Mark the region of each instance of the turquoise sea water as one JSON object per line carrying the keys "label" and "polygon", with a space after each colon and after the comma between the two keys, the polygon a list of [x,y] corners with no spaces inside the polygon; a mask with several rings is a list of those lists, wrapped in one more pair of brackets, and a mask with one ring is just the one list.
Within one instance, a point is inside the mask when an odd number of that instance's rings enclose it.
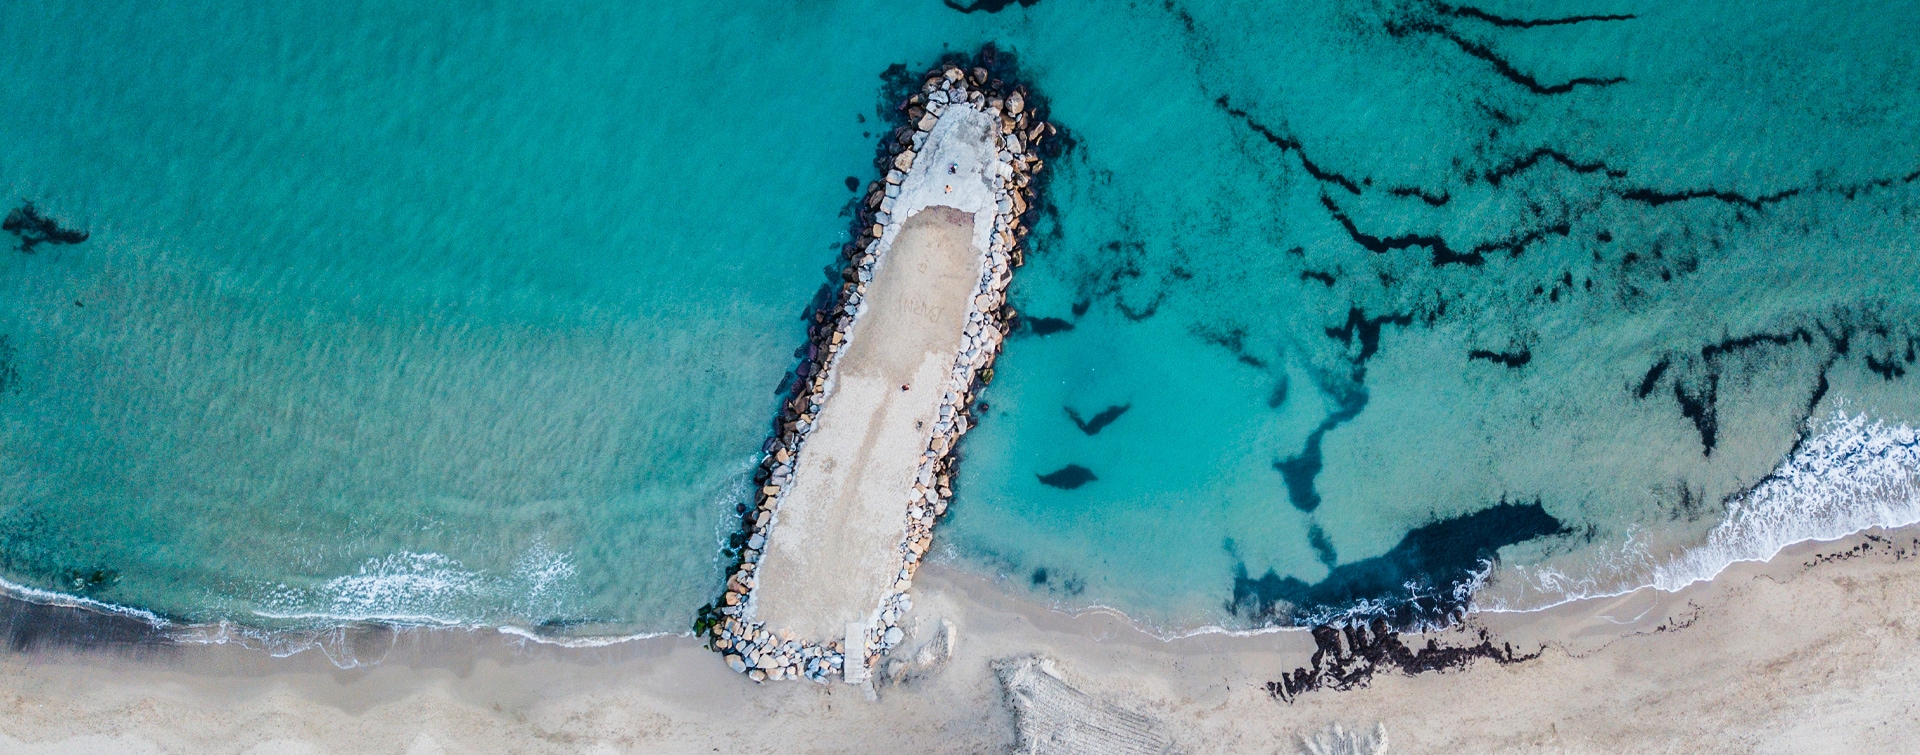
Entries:
{"label": "turquoise sea water", "polygon": [[[997,367],[940,542],[942,558],[1063,606],[1111,605],[1163,628],[1286,622],[1417,593],[1431,610],[1497,555],[1481,604],[1521,608],[1669,577],[1668,559],[1705,546],[1782,479],[1800,485],[1775,497],[1804,504],[1861,467],[1831,450],[1877,419],[1882,479],[1852,502],[1910,504],[1920,325],[1920,146],[1909,137],[1920,108],[1920,12],[1899,3],[1841,9],[1810,3],[1448,5],[1416,2],[1091,4],[1050,1],[965,14],[941,3],[649,4],[5,4],[0,18],[0,199],[91,235],[0,255],[0,570],[10,582],[194,620],[308,628],[361,619],[525,626],[578,635],[681,630],[722,581],[720,554],[804,330],[800,318],[844,239],[847,178],[870,179],[884,73],[992,42],[1015,54],[1068,136],[1012,298],[1025,320]],[[1040,479],[1072,464],[1095,478],[1069,490]]]}

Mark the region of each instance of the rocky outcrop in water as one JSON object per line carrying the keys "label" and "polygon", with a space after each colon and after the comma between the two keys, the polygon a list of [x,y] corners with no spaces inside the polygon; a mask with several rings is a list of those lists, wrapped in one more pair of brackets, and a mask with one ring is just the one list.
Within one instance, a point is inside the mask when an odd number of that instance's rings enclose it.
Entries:
{"label": "rocky outcrop in water", "polygon": [[[1044,102],[1014,78],[1011,61],[989,46],[972,58],[953,57],[926,73],[919,88],[895,107],[896,128],[883,138],[875,163],[885,171],[856,205],[850,243],[845,245],[838,292],[810,312],[809,342],[790,396],[778,416],[755,478],[755,505],[741,509],[743,527],[731,540],[727,553],[737,559],[720,600],[702,608],[694,627],[732,667],[757,681],[804,678],[824,684],[836,674],[854,683],[904,636],[898,622],[912,604],[906,591],[932,544],[932,528],[951,500],[958,439],[975,424],[972,409],[977,392],[992,379],[992,365],[1017,315],[1004,298],[1013,269],[1024,263],[1024,248],[1038,188],[1035,179],[1044,166],[1036,147],[1059,131],[1044,119]],[[981,110],[1000,123],[995,142],[1000,149],[990,181],[998,202],[984,271],[968,315],[968,323],[907,505],[906,536],[899,547],[899,569],[893,590],[878,607],[861,648],[845,648],[842,641],[810,642],[786,632],[776,633],[745,615],[770,528],[776,526],[781,495],[791,486],[797,460],[825,400],[827,377],[851,332],[889,229],[906,219],[893,216],[899,188],[945,109],[963,104]],[[858,653],[849,668],[848,651]]]}

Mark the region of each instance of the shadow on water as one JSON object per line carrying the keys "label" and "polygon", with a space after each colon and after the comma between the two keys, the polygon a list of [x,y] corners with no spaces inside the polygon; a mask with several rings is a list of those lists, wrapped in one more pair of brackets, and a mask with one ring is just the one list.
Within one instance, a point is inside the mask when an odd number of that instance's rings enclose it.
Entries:
{"label": "shadow on water", "polygon": [[51,650],[81,651],[102,649],[151,650],[173,645],[165,631],[138,617],[68,606],[47,605],[0,595],[0,632],[4,632],[7,650],[18,653]]}
{"label": "shadow on water", "polygon": [[1063,407],[1064,411],[1072,422],[1077,426],[1080,431],[1089,436],[1098,434],[1104,428],[1130,409],[1130,404],[1109,406],[1089,419],[1083,417],[1075,410],[1070,407]]}
{"label": "shadow on water", "polygon": [[1075,464],[1070,464],[1049,474],[1037,475],[1040,482],[1051,487],[1067,490],[1071,490],[1098,479],[1089,469]]}
{"label": "shadow on water", "polygon": [[1456,587],[1468,583],[1483,562],[1497,560],[1497,549],[1541,537],[1564,534],[1570,531],[1537,501],[1521,504],[1503,501],[1494,506],[1413,529],[1393,548],[1382,555],[1333,567],[1327,577],[1311,585],[1295,577],[1279,577],[1271,568],[1261,578],[1250,577],[1243,562],[1235,567],[1233,595],[1226,608],[1239,615],[1265,623],[1314,624],[1312,618],[1377,604],[1395,628],[1439,620],[1461,606],[1468,596],[1456,593]]}
{"label": "shadow on water", "polygon": [[1076,327],[1072,322],[1064,319],[1052,317],[1035,317],[1026,320],[1035,336],[1045,336],[1060,332],[1071,331]]}

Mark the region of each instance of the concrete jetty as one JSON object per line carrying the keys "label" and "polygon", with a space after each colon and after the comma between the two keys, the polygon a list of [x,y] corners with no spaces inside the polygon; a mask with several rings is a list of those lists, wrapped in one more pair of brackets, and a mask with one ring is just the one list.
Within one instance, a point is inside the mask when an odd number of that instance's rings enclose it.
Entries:
{"label": "concrete jetty", "polygon": [[932,544],[932,527],[951,497],[952,451],[970,425],[974,392],[991,377],[991,365],[1014,314],[1005,304],[1005,290],[1020,259],[1034,176],[1042,166],[1035,147],[1054,131],[1039,116],[1025,88],[1005,82],[980,61],[952,61],[928,73],[920,90],[899,105],[901,124],[883,143],[884,180],[872,183],[856,222],[856,241],[848,245],[843,286],[833,308],[817,314],[801,382],[782,412],[759,473],[757,505],[744,516],[739,561],[717,606],[702,617],[713,645],[733,668],[759,680],[865,681],[868,668],[902,636],[896,625],[911,606],[911,577]]}

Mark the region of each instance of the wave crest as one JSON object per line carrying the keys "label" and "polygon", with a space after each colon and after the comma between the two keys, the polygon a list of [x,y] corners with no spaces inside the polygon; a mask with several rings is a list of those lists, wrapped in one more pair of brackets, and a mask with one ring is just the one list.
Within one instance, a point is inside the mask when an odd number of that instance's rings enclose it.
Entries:
{"label": "wave crest", "polygon": [[1769,560],[1788,546],[1801,542],[1834,540],[1877,527],[1892,529],[1920,523],[1920,437],[1912,427],[1834,412],[1824,431],[1808,439],[1785,463],[1749,491],[1729,502],[1727,518],[1709,532],[1705,543],[1656,568],[1651,585],[1670,592],[1713,577],[1735,562]]}

